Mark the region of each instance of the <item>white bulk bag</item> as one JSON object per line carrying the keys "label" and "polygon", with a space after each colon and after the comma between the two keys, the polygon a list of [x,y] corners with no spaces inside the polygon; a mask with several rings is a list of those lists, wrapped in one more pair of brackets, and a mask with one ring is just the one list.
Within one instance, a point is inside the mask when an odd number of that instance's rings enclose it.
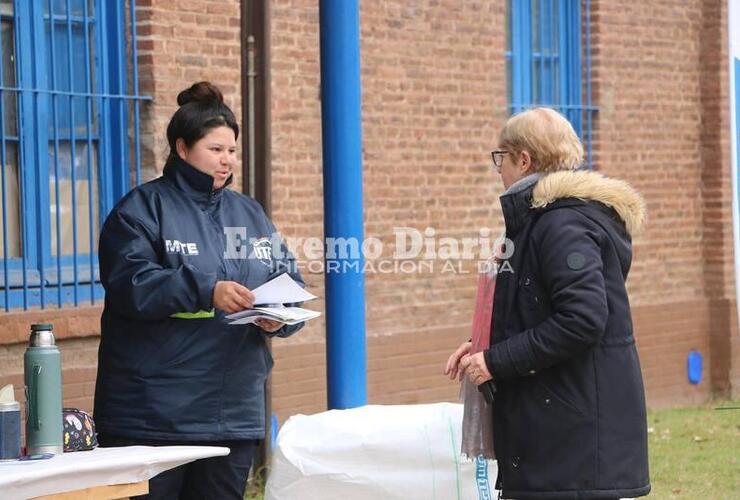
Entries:
{"label": "white bulk bag", "polygon": [[461,404],[439,403],[435,404],[392,406],[368,406],[347,410],[334,410],[309,416],[299,415],[291,417],[280,430],[273,454],[272,464],[265,494],[265,500],[320,500],[343,499],[360,500],[413,499],[466,500],[491,499],[496,497],[494,489],[496,474],[496,462],[483,460],[469,461],[460,459],[461,424],[463,409]]}

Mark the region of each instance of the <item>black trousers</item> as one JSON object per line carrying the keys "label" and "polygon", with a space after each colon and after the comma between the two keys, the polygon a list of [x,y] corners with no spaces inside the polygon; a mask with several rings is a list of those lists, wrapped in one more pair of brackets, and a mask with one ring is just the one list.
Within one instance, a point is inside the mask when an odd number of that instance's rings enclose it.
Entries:
{"label": "black trousers", "polygon": [[161,473],[149,480],[149,494],[131,498],[139,500],[243,500],[247,480],[258,440],[245,440],[218,442],[180,442],[151,440],[105,435],[99,435],[98,440],[101,447],[115,447],[139,445],[149,446],[196,445],[224,446],[230,448],[231,452],[228,456],[213,457],[195,461]]}

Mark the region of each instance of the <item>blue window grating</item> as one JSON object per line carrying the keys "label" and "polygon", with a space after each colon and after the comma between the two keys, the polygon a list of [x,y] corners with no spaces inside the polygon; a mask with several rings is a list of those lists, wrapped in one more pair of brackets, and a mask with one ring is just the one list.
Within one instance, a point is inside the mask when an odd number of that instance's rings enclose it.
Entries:
{"label": "blue window grating", "polygon": [[555,108],[567,117],[584,143],[588,168],[592,168],[593,115],[597,110],[591,99],[590,14],[590,0],[509,0],[507,11],[507,40],[506,61],[509,78],[508,99],[510,112],[515,113],[534,107],[545,106]]}
{"label": "blue window grating", "polygon": [[[2,294],[0,300],[6,311],[12,308],[70,304],[94,303],[103,297],[97,271],[97,242],[100,225],[114,204],[130,187],[130,172],[134,171],[134,183],[141,182],[140,134],[140,104],[149,97],[139,95],[136,41],[135,0],[0,0],[0,21],[2,25],[2,44],[0,48],[0,138],[2,241],[0,252]],[[131,49],[127,55],[127,40]]]}

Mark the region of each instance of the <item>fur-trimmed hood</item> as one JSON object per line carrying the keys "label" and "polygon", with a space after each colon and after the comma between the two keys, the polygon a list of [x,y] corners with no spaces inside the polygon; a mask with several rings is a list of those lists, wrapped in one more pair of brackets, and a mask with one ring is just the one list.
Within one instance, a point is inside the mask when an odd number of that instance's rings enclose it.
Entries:
{"label": "fur-trimmed hood", "polygon": [[641,195],[625,181],[609,178],[599,173],[590,171],[561,171],[544,175],[539,178],[532,193],[532,208],[542,208],[560,199],[567,198],[575,198],[596,201],[614,209],[624,222],[629,235],[638,234],[646,219],[647,213],[645,202]]}

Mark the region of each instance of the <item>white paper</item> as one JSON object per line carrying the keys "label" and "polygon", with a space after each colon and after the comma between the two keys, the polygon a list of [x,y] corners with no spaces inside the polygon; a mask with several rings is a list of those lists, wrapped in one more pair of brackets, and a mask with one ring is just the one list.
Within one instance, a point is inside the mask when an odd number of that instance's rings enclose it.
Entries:
{"label": "white paper", "polygon": [[292,325],[312,319],[320,316],[320,312],[305,309],[297,307],[288,307],[281,306],[277,307],[256,307],[253,309],[242,311],[228,315],[227,318],[234,320],[229,323],[231,325],[237,325],[254,323],[259,319],[267,319],[281,322],[288,325]]}
{"label": "white paper", "polygon": [[309,301],[318,298],[304,289],[296,282],[292,278],[289,274],[285,273],[252,290],[255,296],[254,304],[256,305],[296,303]]}

